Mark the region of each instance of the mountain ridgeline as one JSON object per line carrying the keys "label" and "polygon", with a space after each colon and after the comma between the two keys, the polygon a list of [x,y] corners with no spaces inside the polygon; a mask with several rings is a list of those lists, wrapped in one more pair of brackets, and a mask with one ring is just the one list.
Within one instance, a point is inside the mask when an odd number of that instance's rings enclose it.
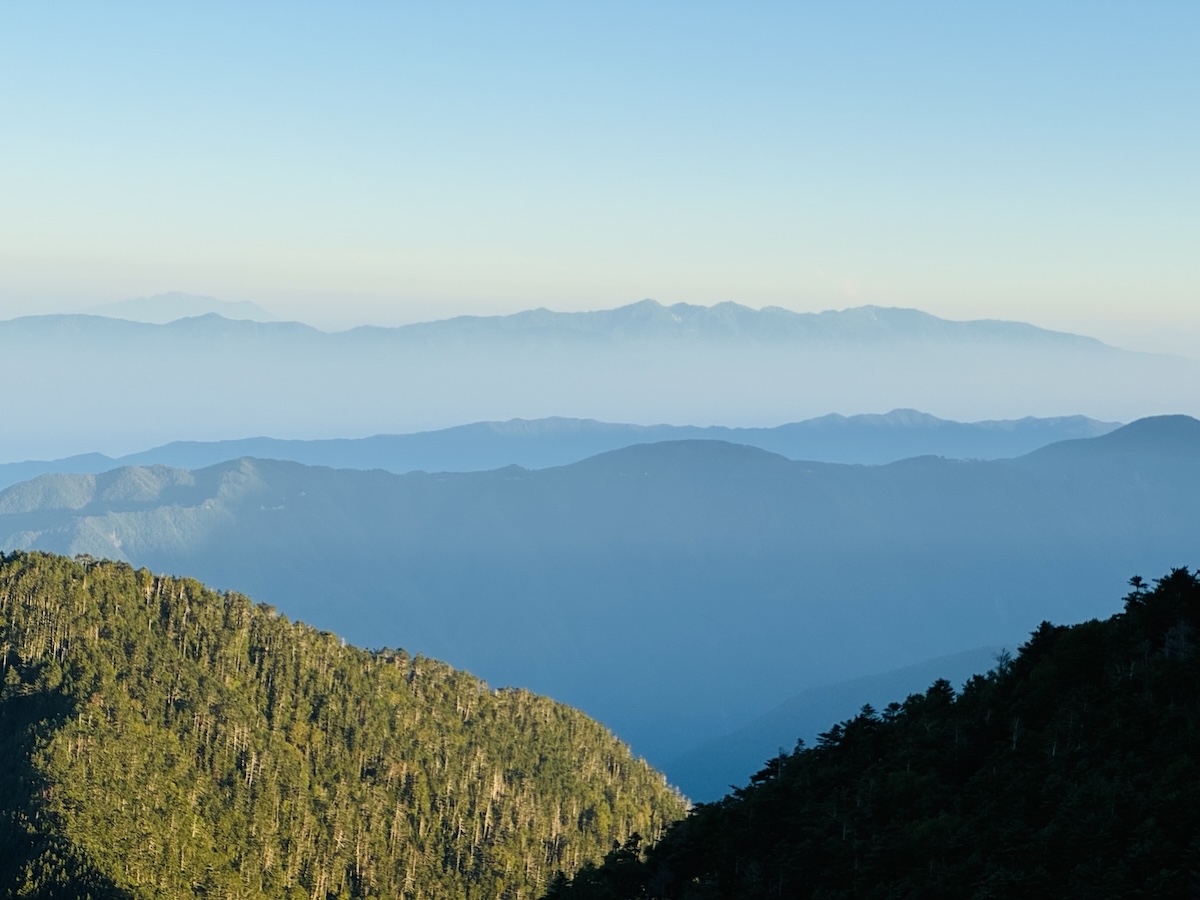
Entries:
{"label": "mountain ridgeline", "polygon": [[546,900],[765,900],[778,897],[878,900],[909,898],[1154,898],[1196,896],[1200,883],[1200,578],[1178,568],[1150,587],[1135,577],[1122,614],[1069,627],[1041,624],[1015,657],[1002,656],[991,673],[971,679],[959,694],[945,680],[878,711],[869,707],[821,735],[815,746],[776,756],[742,788],[714,803],[699,806],[648,849],[634,839],[609,854],[604,864],[555,881]]}
{"label": "mountain ridgeline", "polygon": [[718,440],[758,447],[794,459],[841,463],[881,464],[921,455],[989,459],[1019,456],[1056,441],[1098,436],[1114,430],[1119,425],[1077,416],[963,423],[945,420],[914,410],[895,410],[883,415],[828,416],[766,428],[742,428],[657,425],[645,426],[556,417],[543,419],[477,423],[418,433],[378,435],[358,439],[286,440],[262,437],[217,441],[180,441],[115,458],[94,452],[56,460],[0,463],[0,488],[44,474],[85,473],[96,474],[124,466],[163,465],[180,468],[200,468],[243,457],[281,460],[334,468],[379,469],[395,473],[482,471],[513,465],[533,469],[572,464],[587,457],[641,443],[699,439]]}
{"label": "mountain ridgeline", "polygon": [[187,895],[230,898],[531,898],[558,869],[574,870],[632,834],[655,835],[685,811],[681,797],[605,729],[576,711],[521,690],[496,690],[440,662],[394,650],[363,651],[234,593],[216,594],[192,580],[159,577],[123,564],[20,553],[0,558],[0,742],[6,766],[0,778],[0,897],[174,898]]}

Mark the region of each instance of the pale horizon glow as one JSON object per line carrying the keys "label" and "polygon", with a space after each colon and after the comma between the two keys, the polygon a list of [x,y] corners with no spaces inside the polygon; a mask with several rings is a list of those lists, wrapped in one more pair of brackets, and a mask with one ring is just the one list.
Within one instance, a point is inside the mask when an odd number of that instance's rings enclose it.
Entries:
{"label": "pale horizon glow", "polygon": [[69,311],[170,290],[254,302],[279,315],[329,330],[546,308],[564,311],[611,308],[646,298],[708,306],[723,301],[809,312],[865,305],[913,307],[947,319],[1008,319],[1088,335],[1130,349],[1190,354],[1200,337],[1200,122],[1185,112],[1200,91],[1200,63],[1192,45],[1200,20],[1195,3],[1016,4],[990,9],[935,2],[920,10],[858,5],[610,4],[595,8],[527,3],[447,9],[374,4],[337,9],[306,3],[194,9],[127,2],[106,8],[7,7],[0,15],[0,75],[13,89],[0,96],[6,134],[0,161],[9,173],[0,220],[0,317]]}

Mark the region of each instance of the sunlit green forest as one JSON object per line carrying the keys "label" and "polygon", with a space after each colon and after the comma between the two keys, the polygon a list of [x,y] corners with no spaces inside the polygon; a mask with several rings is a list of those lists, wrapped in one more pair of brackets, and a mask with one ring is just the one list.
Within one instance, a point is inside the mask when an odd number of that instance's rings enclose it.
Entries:
{"label": "sunlit green forest", "polygon": [[479,680],[442,663],[396,650],[363,651],[234,593],[217,594],[192,580],[160,577],[124,564],[19,553],[0,558],[0,740],[6,765],[0,780],[0,897],[166,898],[188,895],[227,898],[529,898],[541,892],[557,870],[573,871],[635,834],[656,836],[684,812],[684,800],[605,729],[577,711],[521,690],[492,690]]}

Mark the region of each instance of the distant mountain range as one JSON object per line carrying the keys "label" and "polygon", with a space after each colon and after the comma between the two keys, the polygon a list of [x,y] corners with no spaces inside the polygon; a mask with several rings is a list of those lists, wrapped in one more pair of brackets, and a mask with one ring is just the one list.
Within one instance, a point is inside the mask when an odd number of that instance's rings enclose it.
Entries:
{"label": "distant mountain range", "polygon": [[814,314],[722,304],[710,307],[643,303],[585,314],[537,310],[499,317],[464,317],[395,328],[364,327],[330,335],[299,323],[235,321],[211,313],[158,325],[97,316],[39,316],[0,322],[0,379],[23,388],[6,396],[7,459],[55,458],[92,450],[119,453],[181,439],[208,441],[249,434],[310,438],[423,431],[472,422],[564,417],[616,422],[709,424],[752,427],[798,421],[838,410],[917,408],[951,419],[1055,417],[1071,412],[1110,421],[1172,411],[1199,412],[1200,365],[1190,360],[1126,352],[1087,338],[1008,321],[951,322],[914,310],[868,307]]}
{"label": "distant mountain range", "polygon": [[719,440],[759,447],[790,458],[827,462],[880,464],[920,455],[989,459],[1017,456],[1058,440],[1103,435],[1119,425],[1078,416],[969,423],[952,422],[912,410],[896,410],[884,415],[827,416],[770,428],[743,428],[617,424],[566,418],[477,423],[435,431],[401,435],[378,435],[362,439],[285,440],[262,437],[210,442],[177,442],[116,458],[93,452],[63,459],[0,464],[0,488],[47,473],[98,473],[122,466],[165,465],[182,468],[199,468],[242,457],[285,460],[334,468],[379,469],[400,474],[413,471],[481,471],[515,464],[530,469],[570,464],[600,453],[636,444],[687,439]]}
{"label": "distant mountain range", "polygon": [[1100,437],[1054,444],[1015,460],[969,461],[922,457],[878,467],[795,462],[764,450],[712,440],[642,444],[550,469],[401,475],[246,459],[195,470],[131,466],[100,475],[46,475],[0,491],[0,545],[123,558],[156,571],[186,573],[220,586],[237,586],[292,615],[370,645],[398,643],[461,666],[494,683],[529,687],[595,714],[658,764],[678,757],[708,738],[728,733],[808,687],[883,671],[979,646],[1016,643],[1044,617],[1067,622],[1104,614],[1094,598],[1115,596],[1131,575],[1194,563],[1200,540],[1200,421],[1176,415],[1142,420]]}
{"label": "distant mountain range", "polygon": [[[387,329],[406,338],[483,337],[510,336],[522,341],[532,337],[562,341],[694,340],[835,343],[889,342],[894,340],[1035,343],[1086,349],[1102,349],[1105,345],[1091,338],[1043,329],[1024,323],[998,320],[948,321],[914,309],[869,306],[804,314],[777,307],[754,309],[730,301],[707,307],[682,303],[666,306],[648,299],[615,309],[583,312],[557,312],[542,308],[501,316],[466,316]],[[350,332],[380,331],[386,329],[360,328]]]}

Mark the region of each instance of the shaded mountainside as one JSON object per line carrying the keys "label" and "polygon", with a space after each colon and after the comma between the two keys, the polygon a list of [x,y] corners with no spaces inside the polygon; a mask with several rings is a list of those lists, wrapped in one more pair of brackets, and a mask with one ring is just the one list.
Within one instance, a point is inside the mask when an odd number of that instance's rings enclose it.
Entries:
{"label": "shaded mountainside", "polygon": [[640,443],[688,439],[720,440],[760,447],[790,458],[827,462],[880,464],[920,455],[986,459],[1013,457],[1057,441],[1098,436],[1119,427],[1115,424],[1079,416],[957,423],[912,410],[895,410],[883,415],[828,416],[767,428],[619,424],[561,417],[474,423],[435,431],[380,435],[354,439],[290,440],[262,437],[217,441],[179,441],[116,458],[93,452],[57,460],[0,463],[0,488],[44,474],[100,473],[122,466],[164,465],[182,468],[200,468],[244,457],[281,460],[335,468],[380,469],[399,474],[410,472],[482,471],[512,465],[535,469],[574,463],[590,456]]}
{"label": "shaded mountainside", "polygon": [[[583,709],[609,726],[660,767],[708,739],[731,731],[809,687],[895,669],[980,646],[1017,644],[1032,619],[1075,621],[1108,612],[1096,602],[1133,571],[1158,571],[1188,558],[1200,544],[1200,441],[1189,419],[1166,418],[1133,424],[1110,435],[1011,461],[988,462],[919,458],[877,467],[794,462],[763,450],[711,440],[636,445],[561,468],[436,475],[337,470],[248,459],[193,471],[133,467],[98,475],[47,476],[0,491],[0,547],[122,558],[155,571],[185,573],[221,587],[234,587],[359,644],[402,644],[500,683],[526,687]],[[739,783],[749,772],[730,770],[719,783]],[[707,796],[667,771],[687,795]],[[778,749],[775,742],[756,750],[759,758]]]}
{"label": "shaded mountainside", "polygon": [[716,803],[698,806],[647,851],[635,839],[609,854],[601,868],[585,867],[570,884],[558,878],[547,900],[758,900],[762,898],[1010,898],[1015,897],[1112,898],[1197,896],[1200,875],[1200,580],[1186,569],[1176,569],[1149,590],[1136,579],[1122,614],[1069,627],[1041,624],[1015,658],[1003,659],[990,674],[973,678],[958,694],[946,680],[879,711],[870,708],[822,733],[815,746],[775,757],[743,787]]}
{"label": "shaded mountainside", "polygon": [[[6,398],[6,443],[10,459],[52,458],[91,451],[124,452],[186,437],[200,442],[263,433],[284,439],[409,432],[479,422],[559,416],[634,423],[685,422],[748,426],[796,421],[836,410],[881,410],[915,407],[949,417],[1060,416],[1065,410],[1116,421],[1147,414],[1145,396],[1169,410],[1195,412],[1200,362],[1126,351],[1093,340],[1013,322],[953,322],[912,310],[867,307],[813,314],[721,304],[712,308],[647,302],[584,314],[535,310],[508,316],[453,319],[394,328],[362,328],[331,334],[294,322],[233,321],[211,313],[157,325],[92,316],[42,316],[0,321],[0,380],[28,387]],[[154,416],[114,416],[111,410],[131,397]]]}
{"label": "shaded mountainside", "polygon": [[562,867],[572,870],[633,833],[657,833],[684,812],[681,798],[601,726],[572,709],[521,690],[494,690],[440,662],[392,650],[362,651],[234,593],[219,595],[191,580],[164,578],[118,563],[80,562],[39,554],[0,557],[0,736],[6,771],[0,776],[0,897],[163,898],[196,895],[237,898],[329,897],[530,898]]}

